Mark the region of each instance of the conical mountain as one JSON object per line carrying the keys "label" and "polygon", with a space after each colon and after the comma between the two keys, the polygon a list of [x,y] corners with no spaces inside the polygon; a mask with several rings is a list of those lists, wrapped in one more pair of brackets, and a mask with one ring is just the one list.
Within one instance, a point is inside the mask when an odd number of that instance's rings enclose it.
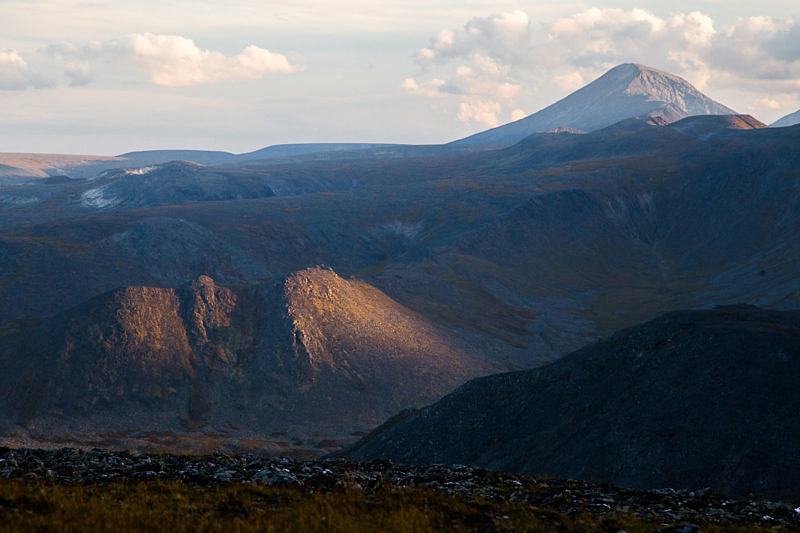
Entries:
{"label": "conical mountain", "polygon": [[544,132],[563,127],[586,131],[597,130],[625,119],[644,116],[659,116],[669,123],[692,115],[713,115],[736,114],[733,110],[707,97],[688,82],[680,77],[642,65],[627,63],[613,68],[594,81],[559,101],[529,116],[514,122],[488,130],[454,142],[453,144],[487,144],[506,145],[515,143],[536,132]]}
{"label": "conical mountain", "polygon": [[783,117],[779,119],[770,125],[770,127],[786,127],[798,124],[800,124],[800,109]]}

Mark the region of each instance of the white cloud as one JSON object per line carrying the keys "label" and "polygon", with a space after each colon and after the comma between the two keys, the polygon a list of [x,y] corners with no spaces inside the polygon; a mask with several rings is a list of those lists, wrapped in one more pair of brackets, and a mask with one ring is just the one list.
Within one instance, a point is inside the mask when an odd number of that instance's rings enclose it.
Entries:
{"label": "white cloud", "polygon": [[247,46],[241,53],[234,56],[227,56],[220,52],[202,49],[195,44],[193,40],[180,36],[145,33],[129,35],[126,39],[111,44],[146,72],[151,82],[157,85],[169,87],[199,85],[223,81],[248,80],[257,79],[274,72],[290,73],[298,70],[297,66],[291,64],[285,55],[272,52],[254,45]]}
{"label": "white cloud", "polygon": [[527,113],[523,110],[519,108],[515,109],[511,112],[511,117],[512,121],[516,121],[526,117]]}
{"label": "white cloud", "polygon": [[712,59],[715,68],[729,72],[735,72],[744,77],[772,80],[800,80],[800,46],[800,24],[789,21],[778,21],[768,17],[739,18],[735,25],[731,27],[714,43]]}
{"label": "white cloud", "polygon": [[422,78],[433,70],[437,70],[437,76],[426,79],[409,78],[403,84],[404,88],[419,95],[431,97],[454,96],[460,99],[457,118],[462,122],[496,125],[504,108],[520,94],[522,87],[512,71],[513,66],[521,62],[530,49],[531,39],[531,23],[528,15],[520,10],[484,17],[473,18],[459,28],[442,30],[429,40],[428,46],[417,51],[414,58],[422,69]]}
{"label": "white cloud", "polygon": [[401,87],[409,92],[423,96],[432,97],[440,96],[444,94],[440,89],[445,83],[445,81],[437,78],[435,78],[420,85],[414,78],[408,78],[402,82]]}
{"label": "white cloud", "polygon": [[284,54],[276,53],[254,45],[248,46],[236,55],[226,55],[221,52],[200,48],[191,38],[175,35],[161,35],[150,33],[130,34],[122,39],[104,42],[92,41],[82,45],[66,42],[47,46],[42,51],[51,55],[81,59],[83,64],[69,66],[66,72],[73,85],[86,84],[91,78],[91,67],[86,63],[107,60],[122,60],[145,72],[151,82],[157,85],[169,87],[202,85],[216,82],[260,79],[271,72],[290,73],[300,70],[299,66],[292,64]]}
{"label": "white cloud", "polygon": [[0,90],[19,90],[31,87],[38,88],[50,86],[50,81],[33,72],[22,56],[14,49],[8,49],[0,51]]}
{"label": "white cloud", "polygon": [[430,42],[428,46],[417,51],[416,59],[420,62],[445,61],[454,58],[471,56],[476,50],[483,50],[486,55],[507,62],[518,61],[520,52],[524,54],[530,43],[530,20],[528,14],[522,11],[514,11],[489,16],[473,18],[460,28],[454,29],[443,29]]}
{"label": "white cloud", "polygon": [[457,116],[458,120],[467,123],[479,123],[491,127],[499,126],[499,120],[497,115],[501,113],[501,106],[497,102],[489,101],[477,101],[473,102],[461,102],[459,105],[459,111]]}
{"label": "white cloud", "polygon": [[594,8],[555,21],[547,27],[547,38],[539,50],[549,69],[554,71],[561,86],[573,88],[577,80],[576,71],[583,82],[589,81],[607,69],[624,62],[638,62],[680,74],[702,89],[708,77],[708,67],[704,60],[717,33],[712,19],[701,12],[677,13],[668,19],[662,18],[648,11],[640,9],[627,10]]}
{"label": "white cloud", "polygon": [[754,109],[763,110],[778,110],[781,108],[781,104],[777,101],[773,99],[769,98],[760,98],[755,101]]}

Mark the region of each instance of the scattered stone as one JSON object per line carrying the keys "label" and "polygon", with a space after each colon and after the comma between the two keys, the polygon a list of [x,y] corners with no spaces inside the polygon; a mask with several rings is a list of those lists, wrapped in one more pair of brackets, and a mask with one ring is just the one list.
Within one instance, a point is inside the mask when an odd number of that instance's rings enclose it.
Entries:
{"label": "scattered stone", "polygon": [[657,530],[657,533],[702,533],[701,529],[697,525],[693,524],[683,524],[683,525],[664,528]]}
{"label": "scattered stone", "polygon": [[231,483],[251,483],[274,487],[292,487],[309,491],[360,490],[369,496],[385,488],[425,488],[465,498],[493,501],[511,501],[568,514],[588,513],[599,519],[612,519],[622,513],[659,521],[665,525],[659,533],[702,533],[696,522],[708,522],[722,526],[729,524],[767,528],[800,529],[800,506],[770,501],[734,501],[708,490],[695,491],[667,489],[646,491],[621,488],[603,484],[553,478],[541,479],[460,465],[450,467],[441,465],[411,466],[382,461],[354,463],[339,459],[300,461],[290,458],[271,458],[248,455],[231,456],[219,454],[203,456],[152,455],[94,449],[86,451],[67,448],[58,450],[14,449],[0,447],[0,479],[22,479],[46,483],[95,484],[101,485],[122,481],[180,481],[200,486],[212,486]]}

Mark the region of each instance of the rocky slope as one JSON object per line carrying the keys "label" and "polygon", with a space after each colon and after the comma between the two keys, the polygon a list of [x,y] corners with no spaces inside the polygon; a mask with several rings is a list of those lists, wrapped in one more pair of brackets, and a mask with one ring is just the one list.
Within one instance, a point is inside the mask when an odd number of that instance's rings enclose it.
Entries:
{"label": "rocky slope", "polygon": [[[442,465],[415,467],[382,462],[356,464],[339,460],[298,461],[287,458],[271,459],[252,454],[242,455],[215,454],[202,456],[142,455],[97,449],[89,451],[72,449],[46,450],[0,448],[0,480],[22,480],[37,491],[36,480],[45,480],[50,488],[63,484],[69,487],[87,485],[99,488],[126,483],[126,494],[136,489],[138,483],[148,482],[147,491],[159,490],[159,500],[165,500],[163,488],[155,489],[157,482],[184,482],[196,491],[217,489],[212,500],[219,506],[224,488],[236,484],[247,484],[256,495],[261,487],[275,487],[305,495],[350,491],[362,493],[374,504],[396,505],[415,491],[456,497],[461,504],[474,505],[473,527],[467,530],[486,531],[507,531],[520,526],[509,522],[510,514],[528,513],[537,515],[540,523],[549,530],[558,530],[567,517],[578,517],[583,530],[620,530],[621,519],[646,531],[665,533],[700,532],[699,524],[712,530],[790,531],[800,527],[800,509],[786,503],[758,500],[732,500],[706,489],[695,491],[667,489],[643,491],[555,478],[535,478],[462,466],[448,467]],[[0,498],[0,512],[48,513],[49,507],[40,504],[48,489],[38,489],[39,500],[24,497]],[[269,512],[275,513],[275,501],[271,497],[267,502]],[[183,503],[182,499],[167,500],[177,508]],[[123,502],[118,492],[113,502],[118,506]],[[252,505],[264,504],[257,498],[253,498]],[[363,505],[355,511],[365,513]],[[284,495],[283,505],[289,504]],[[531,527],[529,520],[523,527]]]}
{"label": "rocky slope", "polygon": [[224,432],[229,439],[261,438],[277,431],[304,437],[315,434],[338,438],[369,427],[396,410],[436,399],[466,379],[492,371],[489,365],[471,354],[468,345],[363,282],[343,279],[330,270],[313,267],[289,276],[282,286],[268,285],[228,289],[203,276],[181,288],[128,287],[94,298],[82,306],[47,320],[9,322],[0,333],[0,360],[6,371],[0,380],[2,411],[7,429],[76,440],[91,433],[168,432]]}
{"label": "rocky slope", "polygon": [[649,488],[666,486],[695,489],[706,486],[733,495],[758,494],[800,498],[800,468],[796,460],[800,438],[800,396],[796,384],[800,378],[800,311],[769,311],[750,306],[733,306],[704,311],[675,312],[583,348],[550,365],[533,370],[489,376],[469,382],[431,407],[395,417],[341,455],[356,460],[382,459],[410,463],[459,463],[537,475],[545,474],[603,481],[630,487]]}
{"label": "rocky slope", "polygon": [[559,128],[571,128],[576,130],[591,131],[605,127],[625,119],[642,116],[661,117],[669,123],[691,115],[736,114],[732,110],[702,94],[685,80],[677,76],[638,64],[622,64],[610,70],[596,80],[561,100],[525,118],[471,136],[454,142],[454,144],[475,144],[508,145],[513,144],[536,132],[544,132]]}
{"label": "rocky slope", "polygon": [[269,197],[274,195],[272,190],[261,177],[246,172],[222,171],[186,161],[173,161],[173,162],[133,169],[115,169],[107,171],[91,181],[89,185],[76,196],[81,207],[92,209],[132,209],[152,206],[188,204],[197,202]]}

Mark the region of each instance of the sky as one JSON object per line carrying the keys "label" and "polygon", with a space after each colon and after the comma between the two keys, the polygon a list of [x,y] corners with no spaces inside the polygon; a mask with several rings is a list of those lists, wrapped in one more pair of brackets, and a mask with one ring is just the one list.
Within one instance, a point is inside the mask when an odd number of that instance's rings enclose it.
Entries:
{"label": "sky", "polygon": [[635,62],[680,75],[716,101],[769,123],[800,108],[800,2],[794,0],[607,1],[602,3],[575,1],[394,0],[390,1],[124,0],[0,0],[0,151],[110,155],[145,149],[213,149],[241,153],[280,143],[351,141],[425,144],[446,142],[529,115],[574,91],[619,63]]}

